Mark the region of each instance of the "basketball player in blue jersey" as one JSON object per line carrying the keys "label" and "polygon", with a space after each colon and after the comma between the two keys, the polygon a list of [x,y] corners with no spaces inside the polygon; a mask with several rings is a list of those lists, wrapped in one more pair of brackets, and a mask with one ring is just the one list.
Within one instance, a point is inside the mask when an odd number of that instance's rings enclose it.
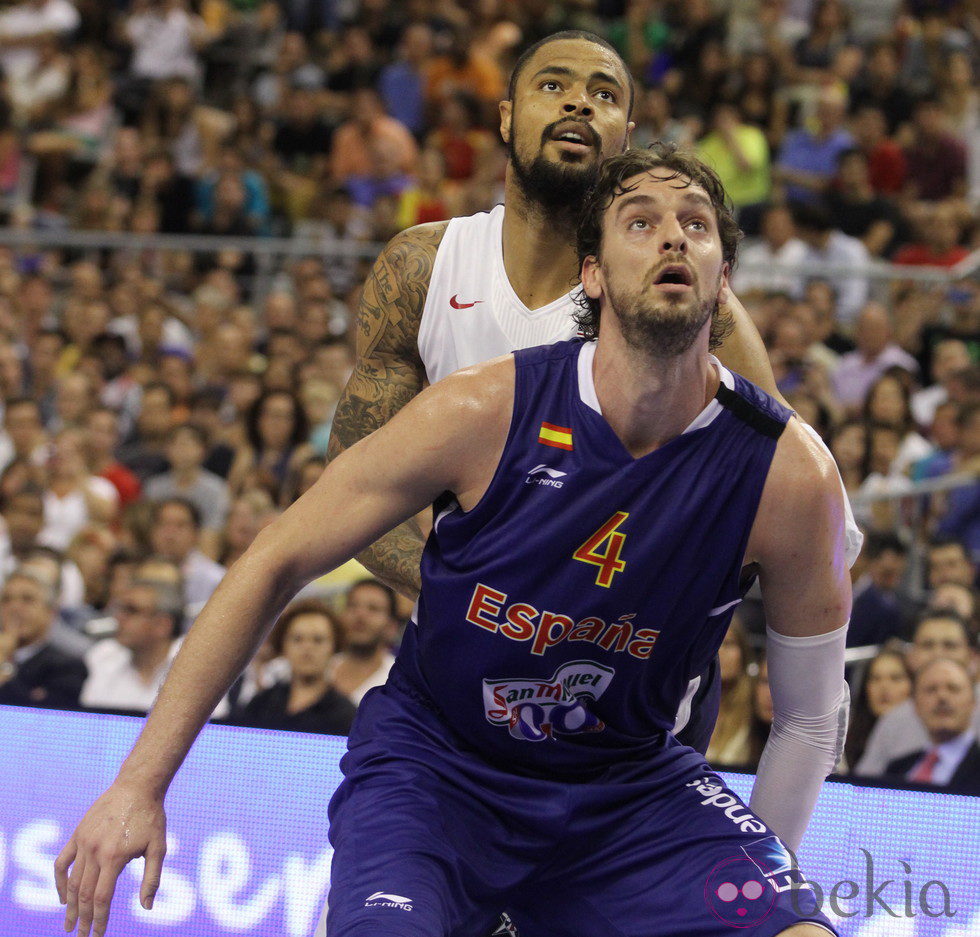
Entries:
{"label": "basketball player in blue jersey", "polygon": [[[92,806],[56,861],[56,880],[71,927],[102,935],[116,878],[129,858],[148,857],[140,895],[148,904],[159,882],[165,835],[164,794],[198,731],[296,590],[430,503],[437,503],[436,519],[423,556],[421,597],[388,682],[363,700],[331,808],[332,874],[327,931],[330,937],[466,937],[488,931],[504,906],[517,925],[557,937],[726,935],[733,926],[757,936],[813,937],[831,931],[786,850],[799,845],[824,778],[839,757],[848,707],[842,667],[851,588],[844,554],[844,507],[833,464],[787,409],[708,353],[729,326],[721,310],[738,235],[717,177],[700,162],[665,148],[624,154],[605,161],[578,237],[587,310],[582,327],[599,338],[530,348],[462,371],[426,389],[388,424],[335,459],[310,491],[263,532],[230,571],[191,629],[136,745],[110,789]],[[690,679],[716,653],[739,598],[745,568],[759,571],[767,615],[773,726],[748,807],[670,729]]]}
{"label": "basketball player in blue jersey", "polygon": [[[603,160],[628,147],[633,89],[628,69],[614,49],[601,38],[583,31],[555,33],[528,49],[514,67],[507,99],[501,103],[501,133],[509,151],[504,204],[487,213],[414,227],[396,236],[381,253],[366,284],[357,316],[357,364],[337,408],[330,446],[331,459],[385,423],[424,387],[459,369],[520,348],[574,338],[579,267],[574,236],[582,201]],[[358,557],[374,574],[410,598],[418,596],[420,562],[425,536],[414,519],[381,538]],[[775,395],[775,383],[762,342],[746,312],[729,293],[724,306],[733,326],[717,351],[722,362]],[[704,752],[715,724],[721,688],[714,660],[702,674],[695,675],[675,720],[681,739]],[[860,533],[850,522],[850,561],[860,548]]]}

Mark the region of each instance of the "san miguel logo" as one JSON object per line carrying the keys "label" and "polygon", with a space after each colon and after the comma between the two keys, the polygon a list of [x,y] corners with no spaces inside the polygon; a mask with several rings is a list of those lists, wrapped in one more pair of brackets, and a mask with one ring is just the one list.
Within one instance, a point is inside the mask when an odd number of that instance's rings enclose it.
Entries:
{"label": "san miguel logo", "polygon": [[483,696],[486,719],[493,724],[507,726],[513,739],[540,741],[558,736],[602,731],[606,725],[587,708],[587,704],[598,699],[605,691],[615,675],[614,669],[592,661],[579,660],[567,663],[558,668],[549,680],[515,679],[484,679]]}

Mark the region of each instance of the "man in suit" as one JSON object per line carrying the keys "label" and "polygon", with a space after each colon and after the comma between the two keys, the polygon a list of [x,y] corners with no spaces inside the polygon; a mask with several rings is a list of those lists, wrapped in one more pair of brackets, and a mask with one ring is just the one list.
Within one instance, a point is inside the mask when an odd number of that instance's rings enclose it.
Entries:
{"label": "man in suit", "polygon": [[962,663],[948,658],[939,658],[922,667],[915,676],[914,699],[916,711],[927,731],[930,747],[891,761],[887,766],[886,775],[893,778],[939,786],[958,793],[980,794],[980,748],[972,722],[976,704],[971,674]]}
{"label": "man in suit", "polygon": [[58,708],[74,708],[78,706],[79,694],[88,672],[81,658],[56,647],[50,642],[50,634],[57,617],[57,600],[55,590],[26,570],[17,569],[8,577],[0,591],[0,703]]}

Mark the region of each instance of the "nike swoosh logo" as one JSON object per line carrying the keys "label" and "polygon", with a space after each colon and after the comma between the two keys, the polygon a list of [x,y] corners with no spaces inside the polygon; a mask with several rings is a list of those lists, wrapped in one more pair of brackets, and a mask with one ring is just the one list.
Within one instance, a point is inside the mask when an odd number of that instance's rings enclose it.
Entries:
{"label": "nike swoosh logo", "polygon": [[473,307],[475,305],[484,301],[479,300],[467,303],[462,303],[458,302],[458,293],[450,299],[450,305],[455,309],[459,310]]}

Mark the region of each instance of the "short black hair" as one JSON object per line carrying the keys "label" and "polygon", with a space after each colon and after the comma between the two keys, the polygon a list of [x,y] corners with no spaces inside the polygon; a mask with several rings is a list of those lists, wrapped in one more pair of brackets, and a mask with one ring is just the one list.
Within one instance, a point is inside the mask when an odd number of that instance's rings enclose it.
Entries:
{"label": "short black hair", "polygon": [[594,33],[584,30],[571,29],[560,31],[547,36],[539,40],[528,47],[521,53],[514,66],[509,81],[507,94],[509,101],[514,99],[518,79],[529,61],[538,50],[546,45],[557,41],[574,40],[582,40],[594,43],[614,53],[622,65],[628,81],[629,94],[628,117],[632,112],[635,94],[635,89],[632,75],[628,66],[617,49],[609,41]]}
{"label": "short black hair", "polygon": [[347,594],[347,598],[357,589],[364,587],[372,587],[381,591],[386,597],[388,603],[389,615],[392,619],[396,619],[397,615],[397,600],[393,589],[392,589],[384,583],[374,578],[363,578],[352,584],[348,590]]}
{"label": "short black hair", "polygon": [[195,503],[187,498],[179,496],[172,496],[164,498],[153,503],[151,519],[153,525],[157,525],[161,513],[164,508],[170,506],[177,506],[185,509],[188,513],[196,530],[200,530],[202,525],[202,517],[201,512]]}
{"label": "short black hair", "polygon": [[927,622],[935,620],[947,620],[955,622],[962,632],[968,646],[973,647],[972,636],[967,622],[956,610],[947,608],[929,609],[919,615],[913,630],[913,642],[915,636]]}
{"label": "short black hair", "polygon": [[869,533],[865,547],[865,554],[870,559],[876,559],[888,552],[896,553],[904,557],[908,555],[909,549],[903,540],[896,534],[892,532],[882,532],[878,533]]}
{"label": "short black hair", "polygon": [[[602,163],[597,181],[586,197],[577,234],[577,252],[580,268],[586,257],[600,258],[602,243],[602,229],[604,215],[615,199],[635,188],[627,182],[638,175],[660,168],[666,168],[671,174],[667,179],[672,180],[685,176],[691,181],[687,185],[697,185],[705,190],[715,210],[724,260],[732,270],[736,262],[738,243],[741,237],[731,203],[717,174],[706,164],[691,153],[683,151],[671,143],[658,142],[645,149],[631,150],[608,158]],[[599,335],[599,301],[588,297],[583,290],[577,300],[581,309],[575,316],[581,335],[589,341]],[[735,327],[733,317],[716,315],[712,321],[710,347],[717,348]]]}

